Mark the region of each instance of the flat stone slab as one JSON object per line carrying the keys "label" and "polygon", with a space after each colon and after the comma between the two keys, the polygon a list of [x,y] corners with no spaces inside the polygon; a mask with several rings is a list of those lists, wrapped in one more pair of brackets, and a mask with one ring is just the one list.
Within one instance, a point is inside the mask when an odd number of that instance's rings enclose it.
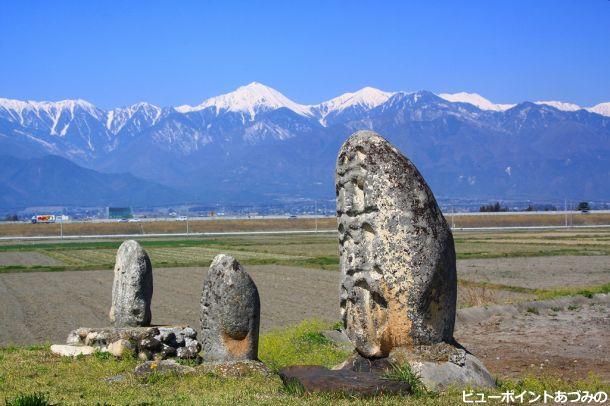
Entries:
{"label": "flat stone slab", "polygon": [[420,362],[414,361],[410,362],[413,372],[417,375],[428,390],[439,392],[453,386],[462,387],[489,388],[495,388],[496,384],[494,379],[487,370],[480,360],[468,353],[465,356],[464,365],[458,365],[452,362]]}
{"label": "flat stone slab", "polygon": [[77,345],[71,345],[51,345],[50,349],[52,353],[63,356],[68,356],[75,357],[79,355],[90,355],[99,350],[99,349],[91,346]]}
{"label": "flat stone slab", "polygon": [[368,372],[357,372],[346,370],[331,370],[322,366],[293,366],[284,368],[278,372],[285,386],[296,382],[303,387],[305,393],[319,392],[332,393],[341,393],[356,396],[373,396],[383,394],[396,394],[407,395],[411,393],[411,388],[409,384],[405,382],[386,379],[374,373]]}

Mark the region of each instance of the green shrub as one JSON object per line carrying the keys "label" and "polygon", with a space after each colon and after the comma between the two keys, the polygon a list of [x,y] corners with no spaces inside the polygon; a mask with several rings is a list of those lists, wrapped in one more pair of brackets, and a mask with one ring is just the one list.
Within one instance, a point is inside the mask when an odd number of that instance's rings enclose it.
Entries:
{"label": "green shrub", "polygon": [[532,314],[539,315],[539,310],[537,308],[533,307],[528,307],[527,310],[527,312]]}
{"label": "green shrub", "polygon": [[582,290],[577,293],[583,296],[588,298],[592,298],[594,293],[588,290]]}
{"label": "green shrub", "polygon": [[96,359],[99,360],[107,360],[111,358],[111,354],[109,352],[95,351],[93,354]]}

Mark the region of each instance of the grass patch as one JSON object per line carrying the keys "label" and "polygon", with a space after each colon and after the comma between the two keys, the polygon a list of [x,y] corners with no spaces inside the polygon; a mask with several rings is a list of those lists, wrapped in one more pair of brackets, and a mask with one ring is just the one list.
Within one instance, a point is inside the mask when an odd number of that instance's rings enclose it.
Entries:
{"label": "grass patch", "polygon": [[300,336],[295,338],[296,342],[301,345],[312,346],[331,344],[331,341],[326,338],[321,332],[311,331],[305,333]]}
{"label": "grass patch", "polygon": [[297,379],[293,378],[286,382],[281,389],[281,392],[288,395],[295,396],[301,396],[305,393],[305,388],[303,386]]}
{"label": "grass patch", "polygon": [[517,380],[500,381],[498,390],[499,392],[512,391],[516,393],[521,393],[524,391],[529,391],[540,394],[544,393],[544,391],[551,392],[560,391],[564,392],[577,391],[588,391],[594,393],[600,391],[610,392],[610,384],[606,383],[599,377],[593,374],[589,374],[589,376],[585,379],[569,381],[553,376],[537,376],[529,375]]}
{"label": "grass patch", "polygon": [[384,375],[385,378],[390,380],[406,382],[410,386],[412,395],[418,398],[428,395],[432,394],[427,391],[419,376],[413,371],[408,363],[400,365],[396,364],[392,365],[392,369]]}
{"label": "grass patch", "polygon": [[[301,235],[265,235],[245,236],[142,238],[138,240],[148,252],[155,267],[207,266],[217,253],[230,253],[246,265],[280,265],[335,270],[339,268],[338,245],[337,236],[332,234],[305,234]],[[458,259],[501,258],[571,255],[610,255],[610,230],[597,230],[584,240],[583,233],[553,230],[518,232],[455,232],[456,251]],[[0,273],[17,272],[53,272],[112,268],[116,251],[123,240],[115,239],[106,241],[18,242],[0,242],[0,253],[12,251],[34,251],[51,257],[60,262],[57,266],[29,265],[22,263],[0,265]],[[105,227],[118,226],[107,223]]]}
{"label": "grass patch", "polygon": [[534,300],[547,300],[561,297],[582,295],[591,299],[596,294],[610,292],[610,283],[594,286],[587,287],[546,289],[538,289],[492,283],[483,281],[474,281],[459,279],[458,284],[465,287],[475,287],[488,289],[503,290],[511,292],[531,294],[535,296]]}
{"label": "grass patch", "polygon": [[276,371],[283,367],[291,365],[323,365],[327,367],[331,367],[340,363],[348,356],[348,352],[340,350],[322,335],[322,331],[330,328],[326,323],[314,320],[302,323],[290,329],[279,330],[265,334],[261,340],[259,350],[259,358],[273,370]]}
{"label": "grass patch", "polygon": [[[0,402],[19,405],[28,403],[17,403],[17,399],[28,397],[42,393],[48,404],[106,404],[110,405],[179,404],[220,404],[241,405],[258,404],[288,406],[293,405],[398,405],[413,406],[417,405],[452,406],[461,403],[461,389],[438,394],[423,393],[419,396],[393,396],[385,395],[361,399],[345,395],[303,394],[302,389],[293,382],[284,386],[277,375],[265,376],[255,374],[238,378],[216,376],[212,374],[190,374],[182,376],[152,374],[145,378],[134,377],[133,371],[140,361],[130,357],[118,359],[94,356],[74,358],[59,357],[50,353],[48,345],[29,347],[0,347]],[[348,355],[320,338],[320,332],[329,328],[328,324],[310,320],[296,326],[261,335],[259,356],[265,363],[279,368],[290,365],[323,365],[330,367],[343,362]],[[610,391],[608,385],[593,377],[584,381],[570,382],[554,378],[537,377],[525,377],[519,380],[502,382],[500,388],[486,393],[498,395],[505,389],[553,390],[571,390]],[[398,366],[387,378],[405,380],[414,387],[418,387],[417,377],[409,370]],[[125,375],[121,381],[108,382],[104,379],[119,375]]]}
{"label": "grass patch", "polygon": [[10,400],[6,400],[6,406],[47,406],[51,405],[48,398],[48,395],[44,393],[35,393],[31,394],[23,394],[17,395],[14,399]]}
{"label": "grass patch", "polygon": [[536,314],[534,315],[539,315],[539,310],[537,308],[533,307],[528,307],[527,309],[527,313]]}

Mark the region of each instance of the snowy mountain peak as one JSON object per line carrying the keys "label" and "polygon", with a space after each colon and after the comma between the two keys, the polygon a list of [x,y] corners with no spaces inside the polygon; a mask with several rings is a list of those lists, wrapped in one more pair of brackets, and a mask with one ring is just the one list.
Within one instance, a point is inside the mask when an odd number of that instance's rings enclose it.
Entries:
{"label": "snowy mountain peak", "polygon": [[317,107],[321,113],[323,117],[332,112],[336,112],[344,110],[350,107],[359,106],[366,110],[369,110],[378,106],[386,102],[394,93],[389,92],[385,92],[375,88],[369,87],[365,87],[353,93],[345,93],[337,97],[313,107]]}
{"label": "snowy mountain peak", "polygon": [[222,111],[226,111],[248,113],[252,120],[258,112],[283,108],[287,108],[298,114],[305,116],[311,116],[311,112],[310,107],[296,103],[274,89],[257,82],[253,82],[247,85],[242,86],[232,92],[207,99],[199,105],[194,107],[185,105],[174,108],[177,111],[183,113],[202,110],[211,107],[215,107],[217,114]]}
{"label": "snowy mountain peak", "polygon": [[452,94],[444,93],[438,94],[438,96],[448,101],[453,102],[469,103],[477,107],[482,110],[503,111],[507,110],[515,106],[514,104],[494,104],[489,100],[475,93],[460,92]]}
{"label": "snowy mountain peak", "polygon": [[557,101],[536,101],[535,104],[541,105],[545,105],[553,107],[559,110],[566,111],[577,111],[582,109],[583,108],[573,103],[569,103]]}
{"label": "snowy mountain peak", "polygon": [[107,112],[105,127],[114,134],[117,134],[130,120],[139,129],[156,124],[162,115],[162,109],[159,107],[147,102],[139,102],[123,108],[116,108]]}
{"label": "snowy mountain peak", "polygon": [[589,108],[587,108],[588,111],[602,115],[610,117],[610,102],[604,102],[606,103],[601,103]]}
{"label": "snowy mountain peak", "polygon": [[4,98],[0,98],[0,107],[10,110],[21,113],[26,110],[40,110],[48,112],[53,110],[56,111],[68,110],[72,112],[77,108],[81,108],[94,115],[98,114],[98,110],[94,105],[87,101],[81,99],[69,100],[64,100],[55,102],[45,101],[24,101]]}

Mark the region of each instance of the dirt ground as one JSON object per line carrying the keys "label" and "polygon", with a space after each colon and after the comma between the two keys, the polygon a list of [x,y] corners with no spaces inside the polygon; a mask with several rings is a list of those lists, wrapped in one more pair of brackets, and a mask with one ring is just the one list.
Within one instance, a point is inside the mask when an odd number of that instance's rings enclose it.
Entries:
{"label": "dirt ground", "polygon": [[[598,295],[592,299],[582,297],[564,298],[551,301],[549,306],[533,307],[541,302],[519,306],[516,312],[514,306],[496,306],[490,317],[471,317],[469,321],[456,323],[455,338],[475,355],[480,358],[492,373],[505,377],[516,378],[528,374],[535,376],[546,373],[564,378],[583,379],[591,372],[610,383],[610,295]],[[476,309],[461,309],[457,319],[470,313],[476,313]]]}
{"label": "dirt ground", "polygon": [[[111,298],[113,271],[101,271],[50,272],[14,273],[0,274],[0,345],[15,344],[29,344],[53,341],[62,343],[70,330],[80,326],[107,326]],[[263,331],[296,324],[303,320],[315,318],[331,322],[338,321],[338,311],[339,273],[330,271],[268,265],[246,267],[257,285],[261,299],[261,327]],[[154,288],[152,310],[154,324],[186,323],[199,329],[199,304],[205,268],[161,268],[154,271]]]}
{"label": "dirt ground", "polygon": [[483,259],[463,260],[458,261],[458,275],[459,279],[488,282],[519,287],[548,289],[555,288],[568,288],[603,284],[610,282],[610,257],[606,256],[551,256],[543,257]]}
{"label": "dirt ground", "polygon": [[[566,305],[540,310],[537,314],[522,309],[517,313],[500,310],[491,317],[461,318],[456,327],[456,338],[476,355],[481,357],[493,373],[501,377],[514,376],[525,371],[536,373],[542,370],[553,374],[585,378],[590,370],[610,380],[610,328],[608,303],[586,304],[575,306]],[[107,315],[110,305],[113,274],[111,270],[96,271],[10,273],[0,275],[0,345],[63,342],[70,330],[82,326],[93,327],[107,325]],[[267,265],[246,267],[258,286],[261,299],[261,330],[265,331],[295,324],[302,320],[315,318],[330,322],[338,321],[338,296],[339,274],[334,271]],[[185,323],[199,329],[198,311],[205,268],[158,268],[154,272],[153,324]],[[530,258],[512,268],[515,275],[508,284],[531,282],[530,287],[546,283],[548,270],[558,263],[556,257]],[[507,263],[516,259],[472,260],[458,262],[459,274],[471,275],[469,269],[506,269],[509,275],[493,274],[494,279],[512,276]],[[607,258],[578,257],[558,261],[574,261],[575,269],[596,269],[607,265]],[[460,287],[458,302],[463,303],[467,296],[482,296],[481,292],[467,291]],[[516,298],[507,293],[495,294],[492,302]],[[568,278],[571,272],[569,266],[562,268],[558,265],[556,269],[564,269],[558,278]],[[460,309],[458,316],[464,312],[472,313],[474,309]]]}

